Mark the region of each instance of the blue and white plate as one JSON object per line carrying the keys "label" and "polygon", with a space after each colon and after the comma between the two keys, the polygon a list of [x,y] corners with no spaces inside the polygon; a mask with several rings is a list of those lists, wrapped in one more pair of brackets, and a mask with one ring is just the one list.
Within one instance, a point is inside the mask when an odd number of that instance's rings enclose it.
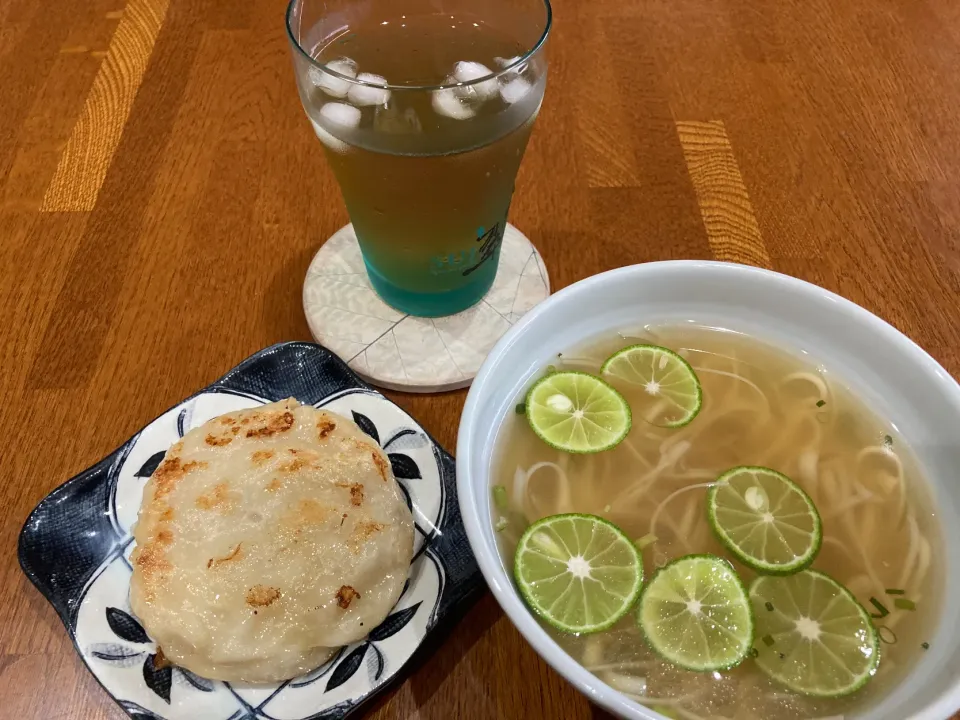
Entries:
{"label": "blue and white plate", "polygon": [[[50,493],[30,515],[20,535],[18,556],[24,572],[58,612],[84,662],[105,689],[131,717],[166,720],[341,720],[387,686],[443,619],[455,619],[484,583],[468,544],[459,513],[453,460],[407,413],[359,380],[344,363],[320,345],[289,343],[272,346],[246,360],[217,381],[159,417],[106,458]],[[350,417],[385,450],[412,509],[416,526],[415,553],[407,586],[392,613],[365,640],[341,649],[328,663],[305,676],[273,686],[252,686],[207,680],[177,667],[154,668],[155,646],[129,608],[131,529],[140,505],[142,488],[170,445],[193,428],[221,414],[289,397]]]}

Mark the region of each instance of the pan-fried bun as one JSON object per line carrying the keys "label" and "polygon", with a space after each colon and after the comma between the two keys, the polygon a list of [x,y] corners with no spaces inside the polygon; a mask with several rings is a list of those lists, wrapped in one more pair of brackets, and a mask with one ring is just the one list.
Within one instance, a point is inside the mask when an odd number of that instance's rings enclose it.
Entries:
{"label": "pan-fried bun", "polygon": [[336,647],[361,639],[387,616],[402,591],[413,552],[413,520],[383,451],[351,421],[338,415],[301,405],[292,399],[218,417],[193,430],[171,448],[146,485],[135,534],[131,588],[131,607],[169,660],[204,677],[232,681],[273,682],[297,676],[320,665]]}

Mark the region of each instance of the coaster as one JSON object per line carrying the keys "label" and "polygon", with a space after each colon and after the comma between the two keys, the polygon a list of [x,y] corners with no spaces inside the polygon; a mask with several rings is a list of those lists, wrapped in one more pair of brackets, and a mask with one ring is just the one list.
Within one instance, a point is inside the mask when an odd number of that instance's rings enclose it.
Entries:
{"label": "coaster", "polygon": [[434,318],[415,317],[394,309],[381,300],[370,285],[356,236],[351,225],[343,227],[328,239],[313,258],[304,282],[303,303],[310,330],[315,339],[346,361],[353,370],[367,381],[378,386],[401,391],[429,393],[458,389],[469,386],[491,348],[516,321],[550,294],[549,276],[539,254],[530,241],[509,222],[504,232],[497,275],[492,288],[477,304],[458,314]]}

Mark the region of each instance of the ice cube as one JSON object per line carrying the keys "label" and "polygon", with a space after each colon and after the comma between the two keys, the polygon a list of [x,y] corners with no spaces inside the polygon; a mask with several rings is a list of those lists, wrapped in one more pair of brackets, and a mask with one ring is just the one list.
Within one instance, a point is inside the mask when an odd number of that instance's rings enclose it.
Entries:
{"label": "ice cube", "polygon": [[525,73],[529,65],[526,61],[521,63],[521,56],[515,56],[510,58],[505,58],[495,57],[494,61],[502,71],[509,67],[508,75],[517,75]]}
{"label": "ice cube", "polygon": [[369,106],[386,104],[390,97],[391,90],[381,87],[373,87],[372,85],[386,85],[387,81],[384,77],[368,73],[361,73],[356,76],[356,80],[363,83],[370,83],[371,85],[366,85],[351,83],[347,96],[348,101],[357,106]]}
{"label": "ice cube", "polygon": [[338,139],[321,126],[316,120],[311,117],[310,120],[314,130],[318,138],[326,147],[335,152],[340,153],[346,153],[349,147],[346,143]]}
{"label": "ice cube", "polygon": [[327,63],[327,68],[344,76],[351,78],[355,78],[357,75],[357,66],[356,62],[349,58],[343,57]]}
{"label": "ice cube", "polygon": [[308,69],[308,78],[312,84],[331,97],[342,98],[346,96],[352,83],[348,80],[331,74],[325,70],[329,69],[347,78],[356,78],[356,65],[354,61],[348,58],[341,58],[326,64],[326,69],[313,66]]}
{"label": "ice cube", "polygon": [[[320,111],[320,115],[323,120],[333,126],[349,129],[357,128],[361,120],[361,112],[358,108],[342,103],[331,102],[324,104]],[[322,126],[318,121],[310,118],[316,134],[322,143],[334,152],[343,153],[349,149],[349,145],[335,136],[327,129]]]}
{"label": "ice cube", "polygon": [[432,104],[435,111],[439,114],[452,119],[459,120],[466,120],[475,116],[476,112],[467,99],[457,92],[457,88],[443,88],[432,92]]}
{"label": "ice cube", "polygon": [[350,129],[356,128],[360,123],[361,117],[361,111],[357,108],[348,104],[331,102],[324,104],[320,111],[321,116],[333,124],[339,125],[345,128]]}
{"label": "ice cube", "polygon": [[468,86],[474,91],[481,102],[487,101],[496,95],[498,88],[496,77],[482,82],[473,82],[493,74],[491,70],[479,62],[459,61],[454,68],[453,77],[458,83],[473,83]]}
{"label": "ice cube", "polygon": [[504,84],[500,89],[500,94],[503,101],[508,104],[513,104],[523,99],[530,91],[532,87],[531,83],[522,77],[515,77]]}

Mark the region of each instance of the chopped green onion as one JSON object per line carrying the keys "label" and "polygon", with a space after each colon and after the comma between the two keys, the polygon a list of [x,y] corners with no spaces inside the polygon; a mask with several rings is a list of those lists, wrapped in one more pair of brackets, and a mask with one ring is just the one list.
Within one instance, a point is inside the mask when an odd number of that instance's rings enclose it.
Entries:
{"label": "chopped green onion", "polygon": [[663,716],[667,718],[674,719],[678,719],[680,716],[676,714],[675,710],[671,706],[659,705],[652,705],[651,709]]}
{"label": "chopped green onion", "polygon": [[764,635],[761,639],[768,647],[772,646],[775,642],[772,636],[768,635]]}
{"label": "chopped green onion", "polygon": [[501,516],[498,520],[495,526],[495,530],[499,533],[508,527],[509,522],[506,518]]}
{"label": "chopped green onion", "polygon": [[905,595],[905,591],[901,589],[893,588],[888,588],[884,591],[889,595]]}
{"label": "chopped green onion", "polygon": [[874,597],[870,597],[870,601],[873,605],[878,611],[878,613],[871,613],[871,617],[876,619],[885,617],[889,614],[889,610],[881,603]]}
{"label": "chopped green onion", "polygon": [[894,601],[895,608],[896,607],[903,610],[916,611],[916,606],[914,602],[908,599],[904,598],[896,598]]}
{"label": "chopped green onion", "polygon": [[768,601],[765,603],[765,607],[767,611],[774,611],[774,607],[772,603]]}
{"label": "chopped green onion", "polygon": [[826,401],[821,399],[822,400],[817,401],[816,405],[818,408],[823,407],[826,403]]}
{"label": "chopped green onion", "polygon": [[923,642],[921,645],[922,649],[927,650],[928,650],[930,646],[928,642]]}
{"label": "chopped green onion", "polygon": [[884,440],[884,445],[888,448],[892,446],[893,442],[893,438],[889,435],[885,435]]}
{"label": "chopped green onion", "polygon": [[877,629],[878,637],[886,644],[894,645],[897,641],[897,637],[893,630],[885,626],[879,626]]}
{"label": "chopped green onion", "polygon": [[525,414],[526,409],[525,404],[526,403],[519,403],[518,405],[517,403],[515,410],[516,414],[520,414],[521,415]]}
{"label": "chopped green onion", "polygon": [[509,501],[506,488],[502,485],[494,485],[492,490],[493,494],[493,499],[496,507],[501,510],[506,510],[509,505]]}
{"label": "chopped green onion", "polygon": [[658,540],[657,536],[652,534],[648,534],[635,541],[636,547],[641,551]]}

